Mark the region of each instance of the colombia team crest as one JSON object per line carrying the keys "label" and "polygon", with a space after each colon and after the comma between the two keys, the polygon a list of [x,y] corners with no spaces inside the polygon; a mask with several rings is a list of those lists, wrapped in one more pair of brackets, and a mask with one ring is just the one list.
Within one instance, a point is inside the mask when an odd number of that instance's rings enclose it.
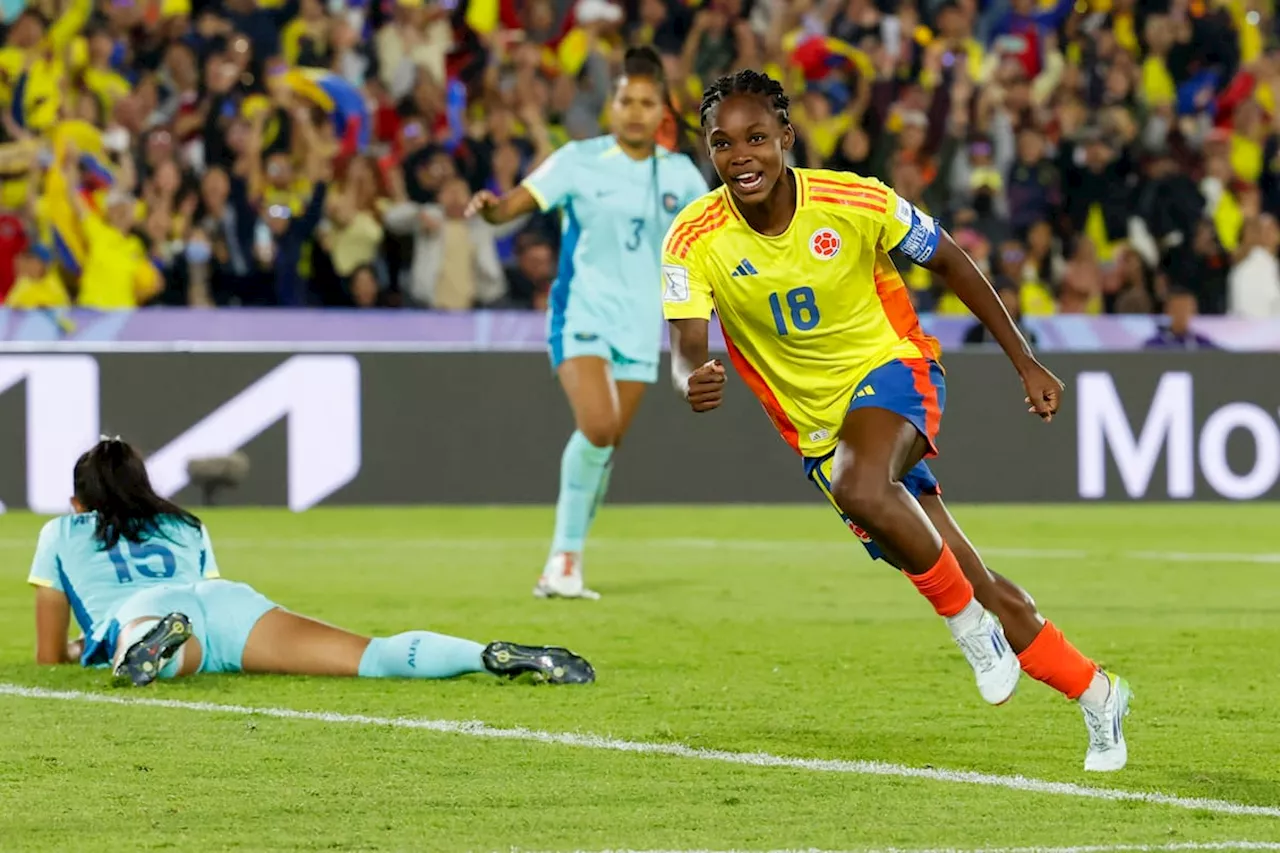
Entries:
{"label": "colombia team crest", "polygon": [[814,232],[809,241],[811,253],[817,258],[823,260],[829,260],[833,258],[839,253],[842,243],[840,235],[834,229],[823,227]]}

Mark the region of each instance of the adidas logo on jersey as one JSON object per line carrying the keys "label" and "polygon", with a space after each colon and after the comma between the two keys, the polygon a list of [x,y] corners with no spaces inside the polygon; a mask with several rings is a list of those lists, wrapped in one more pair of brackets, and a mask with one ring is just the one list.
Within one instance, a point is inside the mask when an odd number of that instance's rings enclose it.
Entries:
{"label": "adidas logo on jersey", "polygon": [[744,276],[757,275],[758,271],[754,267],[749,260],[743,259],[731,274],[731,276]]}

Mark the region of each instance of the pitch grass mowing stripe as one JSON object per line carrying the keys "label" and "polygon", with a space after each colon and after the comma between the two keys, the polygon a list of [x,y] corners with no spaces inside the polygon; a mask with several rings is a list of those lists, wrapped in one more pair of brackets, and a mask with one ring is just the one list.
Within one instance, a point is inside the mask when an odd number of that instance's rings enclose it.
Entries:
{"label": "pitch grass mowing stripe", "polygon": [[580,733],[557,733],[521,728],[495,728],[482,722],[378,717],[266,707],[256,707],[45,689],[0,682],[0,694],[21,698],[161,708],[343,724],[415,729],[493,739],[521,741],[647,755],[656,755],[757,767],[782,768],[814,772],[924,779],[932,781],[1005,788],[1024,792],[1115,801],[1130,801],[1225,814],[1280,818],[1280,806],[1258,806],[1211,799],[1183,797],[1161,793],[1102,788],[1023,777],[917,767],[874,761],[794,758],[762,753],[746,753],[691,747],[683,744],[638,742]]}
{"label": "pitch grass mowing stripe", "polygon": [[[774,850],[764,853],[1127,853],[1179,853],[1183,851],[1267,851],[1280,850],[1280,842],[1223,841],[1219,842],[1189,842],[1154,845],[1132,844],[1063,847],[974,848],[935,848],[923,849],[901,848],[874,848],[855,851],[826,851],[810,848],[806,849]],[[651,850],[645,851],[623,850],[605,850],[592,853],[749,853],[749,851],[730,850],[726,851],[694,850]],[[513,848],[509,853],[532,853]],[[588,853],[588,851],[576,851],[576,853]]]}

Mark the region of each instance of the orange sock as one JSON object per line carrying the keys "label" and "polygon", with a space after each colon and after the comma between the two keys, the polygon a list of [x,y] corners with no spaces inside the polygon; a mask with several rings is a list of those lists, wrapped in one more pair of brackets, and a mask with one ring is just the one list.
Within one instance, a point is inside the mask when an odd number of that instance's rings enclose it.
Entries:
{"label": "orange sock", "polygon": [[1078,699],[1090,685],[1098,668],[1096,664],[1076,649],[1052,623],[1048,621],[1029,646],[1017,655],[1023,670],[1031,677],[1044,683],[1073,700]]}
{"label": "orange sock", "polygon": [[972,585],[964,575],[951,549],[944,543],[940,558],[930,570],[920,575],[906,574],[922,595],[929,600],[938,614],[944,617],[956,616],[975,598]]}

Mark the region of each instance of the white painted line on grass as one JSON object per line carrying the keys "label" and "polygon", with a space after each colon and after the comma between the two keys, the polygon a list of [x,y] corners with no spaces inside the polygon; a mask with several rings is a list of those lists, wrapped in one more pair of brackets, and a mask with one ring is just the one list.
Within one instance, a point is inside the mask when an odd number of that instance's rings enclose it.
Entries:
{"label": "white painted line on grass", "polygon": [[1280,818],[1280,806],[1262,806],[1150,792],[1095,787],[1023,777],[930,768],[921,768],[876,761],[792,758],[760,752],[746,753],[692,747],[678,743],[655,743],[623,740],[586,733],[556,733],[524,728],[496,728],[482,722],[380,717],[266,707],[254,707],[75,691],[59,691],[0,682],[0,694],[21,698],[142,707],[149,707],[343,724],[415,729],[493,739],[520,741],[647,755],[657,755],[766,768],[780,768],[818,772],[923,779],[933,781],[1004,788],[1024,792],[1102,800],[1136,802],[1224,814]]}
{"label": "white painted line on grass", "polygon": [[[1187,842],[1160,844],[1129,844],[1052,847],[958,848],[866,848],[859,850],[833,851],[810,848],[802,848],[762,851],[757,853],[1123,853],[1128,850],[1134,853],[1179,853],[1183,851],[1230,851],[1234,850],[1257,851],[1280,850],[1280,842],[1230,841],[1215,842]],[[576,853],[751,853],[743,850],[634,850],[613,849],[600,851],[576,851]],[[513,848],[509,853],[533,853]]]}

